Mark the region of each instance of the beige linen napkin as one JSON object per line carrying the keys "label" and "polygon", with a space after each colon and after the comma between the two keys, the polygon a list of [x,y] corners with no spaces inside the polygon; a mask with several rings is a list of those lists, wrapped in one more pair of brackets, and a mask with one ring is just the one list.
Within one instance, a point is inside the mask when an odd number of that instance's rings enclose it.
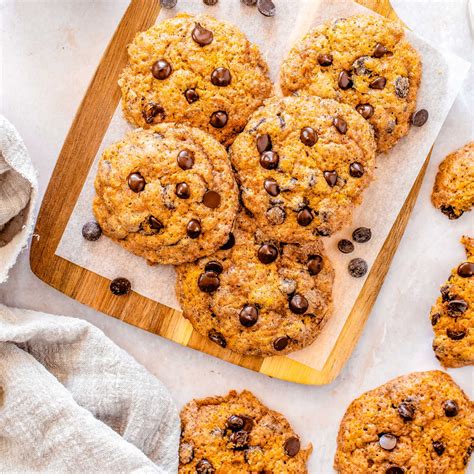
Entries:
{"label": "beige linen napkin", "polygon": [[0,472],[30,472],[177,473],[180,428],[178,412],[166,388],[130,356],[118,347],[98,329],[83,320],[9,308],[0,304]]}

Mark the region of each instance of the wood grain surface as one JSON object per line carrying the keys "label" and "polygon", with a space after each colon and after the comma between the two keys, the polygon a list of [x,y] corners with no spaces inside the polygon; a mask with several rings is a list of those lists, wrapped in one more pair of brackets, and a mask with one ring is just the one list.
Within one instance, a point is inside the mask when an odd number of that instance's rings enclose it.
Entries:
{"label": "wood grain surface", "polygon": [[[30,261],[32,270],[40,279],[69,296],[104,313],[187,346],[270,376],[305,384],[326,384],[331,382],[340,372],[356,345],[379,291],[404,231],[419,191],[429,159],[425,163],[367,278],[362,290],[322,370],[318,371],[286,357],[273,357],[269,358],[245,357],[219,347],[198,334],[180,313],[134,292],[124,297],[113,296],[109,290],[110,281],[55,255],[57,247],[120,98],[120,92],[116,81],[127,60],[126,47],[137,33],[154,25],[159,12],[159,0],[132,0],[106,50],[76,115],[61,152],[41,206],[31,247]],[[359,3],[389,18],[396,19],[396,15],[388,0],[360,0]]]}

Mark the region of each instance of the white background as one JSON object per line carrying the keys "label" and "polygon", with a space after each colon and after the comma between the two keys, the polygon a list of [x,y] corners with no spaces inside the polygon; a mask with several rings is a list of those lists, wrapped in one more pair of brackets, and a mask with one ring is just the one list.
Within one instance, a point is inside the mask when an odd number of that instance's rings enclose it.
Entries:
{"label": "white background", "polygon": [[[471,71],[435,145],[433,156],[413,214],[373,311],[355,351],[339,378],[328,387],[301,386],[269,378],[180,346],[101,314],[70,299],[38,280],[29,269],[28,252],[22,254],[7,283],[0,287],[0,303],[84,318],[99,327],[118,344],[130,353],[168,386],[179,407],[191,398],[224,393],[230,389],[250,389],[268,405],[284,413],[305,442],[310,441],[315,445],[309,468],[311,473],[331,473],[338,425],[346,407],[353,398],[395,376],[412,371],[440,368],[431,351],[432,332],[428,317],[429,310],[450,270],[465,257],[458,240],[463,233],[474,235],[474,214],[466,214],[457,221],[451,221],[432,208],[429,198],[438,163],[448,153],[474,139],[474,96],[472,89],[474,75]],[[0,5],[1,37],[0,110],[17,128],[24,139],[39,175],[40,195],[44,193],[66,134],[101,56],[128,3],[123,0],[95,1],[88,0],[22,1],[1,0]],[[450,50],[472,63],[474,47],[467,17],[467,0],[391,0],[394,8],[407,26],[435,45]],[[474,393],[473,369],[468,367],[448,371],[472,398]],[[474,460],[469,471],[474,472]]]}

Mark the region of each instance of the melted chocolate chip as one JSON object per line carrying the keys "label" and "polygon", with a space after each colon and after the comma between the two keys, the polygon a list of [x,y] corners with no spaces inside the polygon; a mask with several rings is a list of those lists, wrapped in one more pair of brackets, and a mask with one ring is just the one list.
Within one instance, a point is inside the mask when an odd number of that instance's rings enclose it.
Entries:
{"label": "melted chocolate chip", "polygon": [[256,306],[252,305],[245,305],[243,309],[239,312],[239,320],[241,324],[245,327],[251,327],[257,323],[259,315],[258,314],[258,310]]}
{"label": "melted chocolate chip", "polygon": [[166,118],[165,117],[165,113],[164,108],[160,105],[154,102],[148,102],[144,107],[142,111],[142,115],[144,119],[147,124],[150,124],[154,122],[155,117],[159,116],[162,119]]}
{"label": "melted chocolate chip", "polygon": [[129,175],[127,180],[129,188],[134,192],[137,193],[141,192],[145,188],[146,182],[142,175],[138,172],[134,172]]}
{"label": "melted chocolate chip", "polygon": [[278,255],[278,250],[274,245],[268,244],[264,244],[259,248],[257,256],[261,263],[265,264],[269,264],[273,262],[277,259]]}
{"label": "melted chocolate chip", "polygon": [[386,83],[386,79],[383,77],[378,77],[371,81],[370,85],[369,83],[369,88],[374,89],[381,90],[385,88]]}
{"label": "melted chocolate chip", "polygon": [[359,178],[363,176],[365,171],[363,165],[357,162],[355,162],[350,164],[349,170],[350,176],[355,178]]}
{"label": "melted chocolate chip", "polygon": [[272,148],[272,144],[270,135],[266,134],[262,134],[257,137],[256,142],[257,149],[260,154],[264,153],[266,151],[270,151]]}
{"label": "melted chocolate chip", "polygon": [[272,170],[277,168],[279,163],[279,157],[277,153],[273,151],[266,151],[261,155],[260,160],[260,165],[265,169]]}
{"label": "melted chocolate chip", "polygon": [[215,474],[215,470],[211,462],[206,459],[201,459],[196,465],[196,474]]}
{"label": "melted chocolate chip", "polygon": [[334,187],[337,183],[338,175],[336,171],[324,171],[323,174],[325,179],[327,183],[330,187]]}
{"label": "melted chocolate chip", "polygon": [[220,250],[228,250],[232,248],[235,244],[235,238],[233,232],[229,233],[229,234],[227,242],[220,247]]}
{"label": "melted chocolate chip", "polygon": [[188,170],[192,168],[194,164],[194,153],[191,151],[186,149],[181,151],[180,151],[177,158],[177,162],[179,167],[184,170]]}
{"label": "melted chocolate chip", "polygon": [[472,262],[463,262],[463,263],[459,265],[457,269],[457,273],[460,277],[464,278],[468,278],[473,276],[474,274],[474,263]]}
{"label": "melted chocolate chip", "polygon": [[298,212],[297,217],[297,221],[299,225],[305,227],[309,225],[310,225],[314,218],[312,213],[310,209],[309,208],[305,208]]}
{"label": "melted chocolate chip", "polygon": [[214,128],[218,128],[219,129],[225,127],[228,121],[228,114],[224,111],[217,111],[212,114],[210,119],[210,123]]}
{"label": "melted chocolate chip", "polygon": [[227,86],[231,83],[232,77],[230,72],[227,68],[221,67],[219,67],[214,70],[211,76],[211,80],[212,84],[219,87],[223,87]]}
{"label": "melted chocolate chip", "polygon": [[463,329],[455,330],[457,329],[447,329],[446,333],[449,338],[453,340],[459,340],[463,339],[466,335],[466,331]]}
{"label": "melted chocolate chip", "polygon": [[301,131],[300,135],[300,139],[303,144],[309,147],[311,147],[315,145],[315,144],[318,140],[318,135],[316,131],[313,128],[309,127],[304,127]]}
{"label": "melted chocolate chip", "polygon": [[441,441],[433,441],[432,444],[434,451],[440,456],[443,454],[446,448],[443,442]]}
{"label": "melted chocolate chip", "polygon": [[348,72],[346,71],[341,71],[338,78],[338,85],[342,90],[346,90],[352,87],[353,83]]}
{"label": "melted chocolate chip", "polygon": [[201,46],[205,46],[210,44],[213,40],[213,32],[205,28],[200,24],[196,23],[194,28],[192,32],[192,38],[195,42]]}
{"label": "melted chocolate chip", "polygon": [[377,43],[374,50],[373,55],[373,57],[377,58],[381,58],[383,56],[388,53],[388,52],[387,48],[383,45],[379,43]]}
{"label": "melted chocolate chip", "polygon": [[170,64],[165,59],[161,59],[157,61],[152,65],[151,71],[154,78],[159,80],[163,80],[167,78],[171,75],[172,69]]}
{"label": "melted chocolate chip", "polygon": [[292,312],[296,314],[304,314],[308,308],[309,306],[308,300],[303,296],[297,293],[290,298],[289,305],[289,307]]}
{"label": "melted chocolate chip", "polygon": [[396,447],[397,441],[397,437],[389,433],[386,433],[381,435],[379,439],[379,444],[382,449],[390,451],[392,450]]}
{"label": "melted chocolate chip", "polygon": [[274,197],[280,194],[280,188],[278,184],[275,180],[271,179],[266,179],[264,182],[264,187],[266,191],[269,195],[274,196]]}
{"label": "melted chocolate chip", "polygon": [[356,106],[356,110],[364,119],[368,119],[372,117],[374,113],[374,107],[369,104],[360,104]]}
{"label": "melted chocolate chip", "polygon": [[337,246],[339,250],[340,251],[345,254],[348,254],[354,251],[354,245],[350,240],[344,239],[340,239],[337,245]]}
{"label": "melted chocolate chip", "polygon": [[333,124],[338,131],[338,132],[342,134],[346,134],[347,130],[347,124],[345,120],[340,117],[335,117],[333,120]]}
{"label": "melted chocolate chip", "polygon": [[189,198],[191,193],[189,187],[187,183],[181,182],[183,183],[178,183],[175,188],[175,194],[181,199],[187,199]]}
{"label": "melted chocolate chip", "polygon": [[368,266],[365,260],[364,260],[360,258],[355,258],[350,261],[348,267],[349,274],[354,277],[357,278],[363,277],[367,272],[368,270]]}
{"label": "melted chocolate chip", "polygon": [[405,421],[409,421],[413,420],[415,413],[415,407],[412,402],[404,401],[398,406],[398,413]]}
{"label": "melted chocolate chip", "polygon": [[191,219],[188,223],[186,229],[187,234],[191,239],[195,239],[198,238],[201,233],[201,226],[200,222],[196,219]]}
{"label": "melted chocolate chip", "polygon": [[226,340],[222,334],[214,329],[211,329],[208,333],[208,338],[213,342],[224,348],[228,345],[227,344]]}
{"label": "melted chocolate chip", "polygon": [[300,442],[298,438],[296,437],[290,437],[285,441],[284,446],[284,450],[287,455],[291,457],[293,457],[297,455],[300,450]]}
{"label": "melted chocolate chip", "polygon": [[446,416],[449,417],[453,417],[457,415],[459,411],[459,408],[457,402],[453,400],[448,400],[444,403],[443,408]]}
{"label": "melted chocolate chip", "polygon": [[83,238],[89,241],[96,241],[100,238],[102,234],[102,230],[99,224],[95,221],[90,221],[85,224],[82,228],[82,234]]}
{"label": "melted chocolate chip", "polygon": [[157,231],[161,230],[164,227],[161,221],[160,221],[156,218],[153,216],[149,216],[148,221],[150,228]]}
{"label": "melted chocolate chip", "polygon": [[189,89],[187,89],[184,93],[186,99],[189,104],[196,102],[198,99],[199,101],[199,95],[196,91],[195,89],[191,88]]}
{"label": "melted chocolate chip", "polygon": [[221,263],[217,261],[209,261],[205,266],[205,272],[212,272],[218,275],[222,273],[223,269],[223,267]]}
{"label": "melted chocolate chip", "polygon": [[319,255],[313,255],[309,257],[309,258],[307,266],[309,274],[313,276],[314,276],[318,275],[321,271],[323,267],[323,258]]}
{"label": "melted chocolate chip", "polygon": [[352,236],[353,240],[358,243],[364,243],[368,242],[371,238],[372,234],[371,233],[371,229],[364,227],[359,227],[353,231]]}
{"label": "melted chocolate chip", "polygon": [[278,351],[282,351],[283,350],[288,346],[289,342],[289,338],[287,336],[283,336],[274,340],[273,345],[274,349]]}
{"label": "melted chocolate chip", "polygon": [[331,65],[333,62],[333,56],[330,54],[319,54],[317,59],[320,66],[326,67]]}
{"label": "melted chocolate chip", "polygon": [[129,293],[131,289],[131,284],[129,280],[125,278],[120,277],[115,279],[110,283],[110,291],[115,295],[120,296],[125,295]]}
{"label": "melted chocolate chip", "polygon": [[415,126],[420,127],[424,125],[427,121],[429,116],[428,112],[426,109],[422,109],[418,111],[412,116],[412,124]]}
{"label": "melted chocolate chip", "polygon": [[209,190],[207,191],[206,191],[203,197],[203,204],[207,207],[213,209],[215,209],[219,207],[221,203],[221,198],[220,194],[215,191]]}
{"label": "melted chocolate chip", "polygon": [[452,317],[456,317],[463,313],[467,310],[469,306],[467,302],[462,299],[456,299],[449,301],[447,305],[448,309],[448,314]]}

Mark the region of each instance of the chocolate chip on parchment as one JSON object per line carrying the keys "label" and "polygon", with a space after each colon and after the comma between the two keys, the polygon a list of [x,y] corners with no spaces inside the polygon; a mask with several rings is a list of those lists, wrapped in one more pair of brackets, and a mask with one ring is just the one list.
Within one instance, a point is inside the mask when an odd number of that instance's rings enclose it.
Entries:
{"label": "chocolate chip on parchment", "polygon": [[276,196],[280,194],[280,188],[278,184],[275,180],[270,178],[271,179],[266,179],[264,182],[264,188],[268,194],[275,197]]}
{"label": "chocolate chip on parchment", "polygon": [[102,230],[99,224],[95,221],[90,221],[85,224],[82,228],[82,234],[83,238],[89,241],[96,241],[100,238],[102,234]]}
{"label": "chocolate chip on parchment", "polygon": [[269,151],[272,149],[272,145],[271,138],[269,134],[262,134],[257,137],[256,142],[257,149],[260,154],[264,153],[265,151]]}
{"label": "chocolate chip on parchment", "polygon": [[448,400],[444,403],[443,408],[446,416],[449,417],[453,417],[457,415],[459,411],[459,408],[457,402],[453,400]]}
{"label": "chocolate chip on parchment", "polygon": [[223,348],[227,347],[227,343],[225,337],[219,332],[214,329],[211,329],[208,333],[208,338],[213,342],[219,345]]}
{"label": "chocolate chip on parchment", "polygon": [[300,139],[303,144],[309,147],[311,147],[315,145],[315,144],[318,140],[318,135],[316,131],[313,128],[309,127],[304,127],[301,131],[300,135]]}
{"label": "chocolate chip on parchment", "polygon": [[297,293],[290,298],[289,303],[289,307],[292,312],[296,314],[304,314],[308,308],[309,306],[308,300],[302,295],[301,295]]}
{"label": "chocolate chip on parchment", "polygon": [[374,112],[374,107],[369,104],[360,104],[356,106],[356,110],[363,118],[368,119],[373,116]]}
{"label": "chocolate chip on parchment", "polygon": [[362,164],[358,163],[359,162],[355,162],[350,164],[349,171],[351,177],[358,178],[362,177],[364,174],[365,170]]}
{"label": "chocolate chip on parchment", "polygon": [[216,5],[218,2],[218,0],[203,0],[203,2],[205,5],[212,6]]}
{"label": "chocolate chip on parchment", "polygon": [[377,43],[374,50],[373,55],[373,57],[378,58],[380,58],[389,52],[387,48],[383,45],[379,43]]}
{"label": "chocolate chip on parchment", "polygon": [[374,89],[381,90],[385,88],[386,82],[386,78],[384,77],[377,77],[369,83],[369,88]]}
{"label": "chocolate chip on parchment", "polygon": [[215,191],[211,190],[207,190],[203,196],[203,204],[207,207],[211,209],[215,209],[219,207],[221,202],[221,198],[220,194]]}
{"label": "chocolate chip on parchment", "polygon": [[288,345],[289,341],[289,339],[287,336],[283,336],[274,340],[273,344],[273,348],[274,346],[275,350],[280,351],[284,350]]}
{"label": "chocolate chip on parchment", "polygon": [[223,87],[227,86],[231,83],[232,77],[230,72],[227,68],[223,67],[217,67],[213,72],[211,76],[211,80],[212,84],[219,87]]}
{"label": "chocolate chip on parchment", "polygon": [[192,37],[195,42],[201,46],[205,46],[210,44],[213,40],[213,32],[205,28],[200,24],[196,23],[194,28],[192,32]]}
{"label": "chocolate chip on parchment", "polygon": [[188,199],[190,196],[190,189],[187,183],[181,182],[183,183],[178,183],[175,188],[175,193],[179,199]]}
{"label": "chocolate chip on parchment", "polygon": [[379,445],[385,450],[386,450],[390,451],[394,449],[397,443],[397,437],[392,434],[388,433],[383,433],[379,438]]}
{"label": "chocolate chip on parchment", "polygon": [[188,443],[181,443],[179,449],[179,462],[184,465],[189,464],[194,458],[194,448],[192,444]]}
{"label": "chocolate chip on parchment", "polygon": [[206,271],[200,275],[198,279],[198,285],[201,291],[208,293],[214,292],[219,288],[220,284],[220,280],[217,273],[210,271]]}
{"label": "chocolate chip on parchment", "polygon": [[305,227],[309,225],[313,220],[314,218],[312,213],[310,209],[309,208],[305,208],[298,212],[297,217],[297,223],[301,226]]}
{"label": "chocolate chip on parchment", "polygon": [[265,16],[269,17],[273,17],[276,13],[276,9],[275,5],[272,0],[257,0],[257,7],[260,13]]}
{"label": "chocolate chip on parchment", "polygon": [[348,266],[348,270],[351,276],[358,278],[362,277],[366,274],[368,270],[368,266],[366,262],[366,261],[361,258],[355,258],[350,261]]}
{"label": "chocolate chip on parchment", "polygon": [[372,236],[371,229],[369,228],[363,227],[359,227],[353,231],[352,236],[353,240],[358,243],[364,243],[368,242],[371,238]]}
{"label": "chocolate chip on parchment", "polygon": [[463,262],[463,263],[459,265],[457,269],[457,273],[460,277],[464,278],[468,278],[473,276],[474,274],[474,263],[472,262]]}
{"label": "chocolate chip on parchment", "polygon": [[443,442],[438,440],[439,441],[433,441],[432,444],[434,451],[440,456],[443,454],[446,448]]}
{"label": "chocolate chip on parchment", "polygon": [[352,87],[353,83],[348,72],[346,71],[341,71],[338,77],[338,85],[342,90],[346,90]]}
{"label": "chocolate chip on parchment", "polygon": [[223,267],[221,263],[213,260],[206,263],[205,268],[205,272],[213,272],[218,275],[222,273],[223,269]]}
{"label": "chocolate chip on parchment", "polygon": [[428,112],[426,109],[422,109],[418,111],[412,116],[412,120],[411,120],[413,125],[419,127],[423,126],[427,121],[429,116]]}
{"label": "chocolate chip on parchment", "polygon": [[210,123],[214,128],[218,128],[219,129],[225,127],[228,121],[228,116],[227,112],[220,110],[221,111],[217,111],[212,114],[210,119]]}
{"label": "chocolate chip on parchment", "polygon": [[153,64],[151,70],[154,78],[159,80],[163,80],[167,78],[171,75],[172,69],[171,64],[170,66],[169,62],[164,59],[160,59]]}
{"label": "chocolate chip on parchment", "polygon": [[347,124],[345,120],[343,118],[339,117],[335,117],[333,120],[333,124],[338,131],[338,132],[342,134],[346,134],[347,130]]}
{"label": "chocolate chip on parchment", "polygon": [[175,7],[177,3],[177,0],[160,0],[160,6],[167,9],[171,9]]}
{"label": "chocolate chip on parchment", "polygon": [[129,280],[125,278],[121,277],[114,279],[110,284],[110,291],[115,295],[120,296],[125,295],[129,293],[131,289],[131,284]]}
{"label": "chocolate chip on parchment", "polygon": [[142,175],[138,172],[134,172],[129,175],[127,179],[128,185],[131,190],[136,193],[142,192],[145,187],[146,183],[146,182]]}
{"label": "chocolate chip on parchment", "polygon": [[201,459],[196,465],[196,474],[215,474],[215,470],[211,462],[206,459]]}
{"label": "chocolate chip on parchment", "polygon": [[184,93],[186,99],[189,104],[196,102],[198,99],[199,101],[199,95],[196,91],[195,89],[191,88],[189,89],[187,89]]}
{"label": "chocolate chip on parchment", "polygon": [[287,455],[291,457],[293,457],[297,455],[300,450],[300,442],[298,438],[296,437],[290,437],[285,441],[284,446],[284,450]]}
{"label": "chocolate chip on parchment", "polygon": [[317,59],[320,66],[326,67],[331,65],[333,62],[333,56],[330,54],[319,54]]}
{"label": "chocolate chip on parchment", "polygon": [[161,119],[165,119],[165,113],[164,108],[160,105],[154,102],[148,102],[143,108],[142,115],[146,123],[150,124],[154,122],[155,117],[159,116]]}
{"label": "chocolate chip on parchment", "polygon": [[278,255],[278,250],[274,245],[268,244],[262,244],[257,253],[259,261],[264,264],[269,264],[273,262],[277,259]]}
{"label": "chocolate chip on parchment", "polygon": [[279,157],[277,153],[273,151],[266,151],[261,155],[260,160],[260,165],[265,169],[272,170],[277,168],[279,163]]}
{"label": "chocolate chip on parchment", "polygon": [[191,151],[186,149],[181,151],[180,151],[177,158],[177,162],[180,168],[184,170],[188,170],[192,168],[194,164],[194,153]]}
{"label": "chocolate chip on parchment", "polygon": [[251,327],[257,323],[258,319],[258,310],[256,306],[248,304],[244,306],[244,308],[240,311],[239,316],[239,320],[241,324],[245,327]]}
{"label": "chocolate chip on parchment", "polygon": [[459,340],[463,339],[466,335],[466,331],[462,329],[458,330],[452,329],[447,329],[446,333],[449,338],[453,340]]}
{"label": "chocolate chip on parchment", "polygon": [[229,234],[227,242],[223,244],[220,248],[220,250],[228,250],[232,248],[235,244],[235,238],[233,232],[229,233]]}
{"label": "chocolate chip on parchment", "polygon": [[198,219],[191,219],[188,223],[186,229],[187,235],[192,239],[194,239],[198,238],[201,233],[201,225]]}
{"label": "chocolate chip on parchment", "polygon": [[323,258],[319,255],[310,255],[307,265],[308,271],[309,272],[311,276],[315,276],[319,274],[321,271],[323,267]]}
{"label": "chocolate chip on parchment", "polygon": [[354,251],[354,245],[350,240],[344,239],[340,239],[337,245],[337,246],[339,250],[340,251],[345,254],[346,254],[350,253]]}
{"label": "chocolate chip on parchment", "polygon": [[241,0],[242,3],[248,6],[255,6],[257,4],[257,0]]}
{"label": "chocolate chip on parchment", "polygon": [[334,187],[337,183],[338,175],[336,171],[324,171],[323,174],[325,179],[327,183],[330,187]]}

